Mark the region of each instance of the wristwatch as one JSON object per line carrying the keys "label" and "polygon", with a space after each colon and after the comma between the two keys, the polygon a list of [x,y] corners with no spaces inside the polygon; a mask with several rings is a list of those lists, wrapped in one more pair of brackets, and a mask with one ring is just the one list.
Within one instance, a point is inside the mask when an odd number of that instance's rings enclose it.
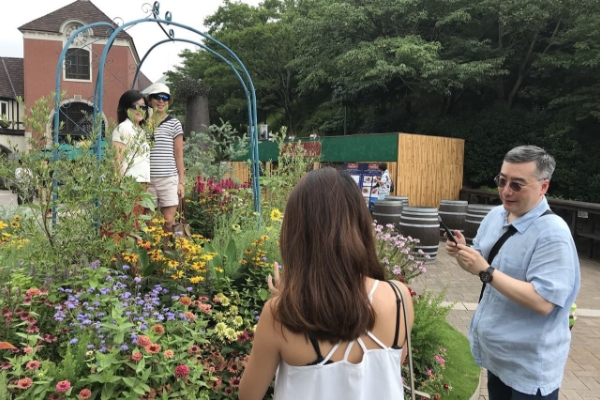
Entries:
{"label": "wristwatch", "polygon": [[479,274],[480,280],[484,283],[490,283],[493,279],[493,273],[495,270],[496,269],[490,266],[485,271],[481,271]]}

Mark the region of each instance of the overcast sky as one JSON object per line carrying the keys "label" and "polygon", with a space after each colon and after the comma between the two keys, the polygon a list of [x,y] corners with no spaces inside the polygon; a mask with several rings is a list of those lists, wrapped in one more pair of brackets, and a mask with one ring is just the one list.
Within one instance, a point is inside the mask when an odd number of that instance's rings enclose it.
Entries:
{"label": "overcast sky", "polygon": [[[22,35],[18,27],[74,2],[74,0],[2,0],[5,4],[2,8],[2,22],[0,26],[0,56],[11,57],[23,57]],[[203,22],[206,17],[214,13],[222,3],[222,0],[162,0],[160,4],[160,14],[163,19],[167,10],[172,13],[173,21],[187,25],[202,32],[206,31]],[[156,48],[145,61],[141,71],[153,82],[158,79],[168,70],[179,63],[178,54],[185,48],[194,48],[194,45],[179,43],[166,43]],[[126,22],[132,21],[146,17],[143,7],[144,1],[138,0],[92,0],[93,3],[112,19],[119,18]],[[129,29],[128,32],[133,38],[139,54],[141,58],[150,47],[160,40],[166,39],[165,35],[156,24],[144,23]],[[176,37],[197,40],[201,37],[174,28]],[[262,0],[241,0],[241,2],[257,6]],[[149,10],[154,1],[147,1],[145,9]]]}

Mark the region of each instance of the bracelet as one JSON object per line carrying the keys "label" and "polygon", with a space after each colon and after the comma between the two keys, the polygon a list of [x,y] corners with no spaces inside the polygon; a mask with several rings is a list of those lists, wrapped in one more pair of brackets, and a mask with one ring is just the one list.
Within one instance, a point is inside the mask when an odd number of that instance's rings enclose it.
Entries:
{"label": "bracelet", "polygon": [[181,182],[179,182],[178,185],[181,185],[185,186],[185,183]]}

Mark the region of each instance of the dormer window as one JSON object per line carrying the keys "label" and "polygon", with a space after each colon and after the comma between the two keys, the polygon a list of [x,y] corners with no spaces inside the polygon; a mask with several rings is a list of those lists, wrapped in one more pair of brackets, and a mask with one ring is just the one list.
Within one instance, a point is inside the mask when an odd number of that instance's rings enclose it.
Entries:
{"label": "dormer window", "polygon": [[[91,81],[91,56],[88,42],[91,35],[91,30],[85,30],[76,36],[68,49],[65,57],[64,78],[68,80],[74,80]],[[62,30],[65,36],[65,41],[77,30],[81,28],[83,24],[75,21],[65,24]]]}

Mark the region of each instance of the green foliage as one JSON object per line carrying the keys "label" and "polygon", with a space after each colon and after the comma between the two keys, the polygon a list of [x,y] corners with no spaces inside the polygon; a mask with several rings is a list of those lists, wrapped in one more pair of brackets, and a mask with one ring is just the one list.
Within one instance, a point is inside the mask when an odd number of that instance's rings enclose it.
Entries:
{"label": "green foliage", "polygon": [[426,372],[430,367],[432,361],[442,348],[446,346],[442,336],[439,332],[439,326],[444,324],[452,306],[441,307],[441,303],[445,300],[445,290],[438,294],[425,290],[422,294],[413,299],[415,319],[411,336],[413,349],[413,359],[415,372],[421,380],[426,380],[428,377]]}
{"label": "green foliage", "polygon": [[[553,194],[566,198],[600,202],[600,166],[594,156],[600,149],[600,140],[596,134],[600,123],[600,39],[597,27],[600,23],[600,3],[589,0],[531,0],[512,2],[458,0],[454,1],[312,0],[307,1],[269,0],[256,7],[228,1],[207,20],[211,33],[234,50],[252,74],[257,91],[259,119],[276,129],[285,124],[297,138],[315,132],[328,135],[340,135],[346,126],[349,133],[410,132],[466,138],[465,175],[469,185],[491,184],[505,152],[513,145],[530,143],[544,146],[556,156],[558,167],[551,189]],[[246,122],[246,96],[229,67],[206,52],[184,52],[184,66],[174,75],[201,79],[211,87],[210,100],[211,118],[221,117],[244,130]]]}
{"label": "green foliage", "polygon": [[190,136],[186,141],[184,149],[184,159],[188,176],[201,176],[204,178],[211,178],[219,181],[228,173],[233,170],[224,163],[248,153],[248,137],[245,133],[240,136],[230,123],[221,121],[221,126],[213,124],[208,129],[208,133],[201,133],[191,132]]}
{"label": "green foliage", "polygon": [[446,367],[443,372],[445,380],[449,382],[452,388],[448,393],[443,395],[443,400],[458,400],[469,399],[473,394],[478,386],[481,369],[476,365],[472,356],[468,339],[461,333],[444,321],[438,327],[439,335],[447,351],[446,363]]}

